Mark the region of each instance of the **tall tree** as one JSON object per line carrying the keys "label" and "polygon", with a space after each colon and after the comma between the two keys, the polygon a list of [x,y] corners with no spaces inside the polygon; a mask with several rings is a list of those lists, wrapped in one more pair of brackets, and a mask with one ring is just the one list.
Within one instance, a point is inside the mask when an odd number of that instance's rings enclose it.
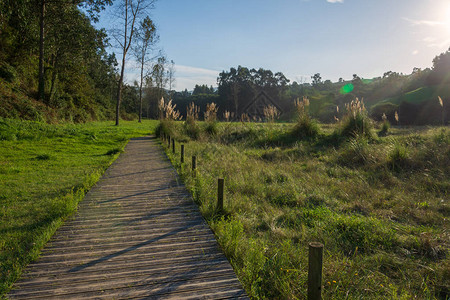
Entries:
{"label": "tall tree", "polygon": [[167,76],[169,87],[169,94],[171,99],[172,99],[173,91],[175,80],[175,64],[173,60],[171,60],[169,66],[168,64]]}
{"label": "tall tree", "polygon": [[84,7],[93,21],[98,21],[98,15],[100,11],[104,9],[106,5],[111,5],[113,0],[38,0],[39,6],[39,59],[38,82],[38,100],[44,101],[45,95],[45,70],[44,66],[45,54],[45,39],[47,19],[46,13],[49,5],[70,6],[77,6]]}
{"label": "tall tree", "polygon": [[289,81],[281,72],[273,73],[272,71],[263,69],[249,69],[238,65],[238,68],[231,68],[229,72],[224,71],[220,73],[217,79],[218,85],[218,92],[222,100],[227,105],[223,108],[233,112],[234,112],[237,117],[243,111],[241,111],[255,96],[258,91],[263,90],[274,99],[278,99],[279,100]]}
{"label": "tall tree", "polygon": [[140,65],[140,72],[139,95],[139,123],[141,123],[142,117],[142,96],[144,77],[144,72],[145,66],[148,61],[147,56],[149,50],[151,50],[151,45],[154,44],[158,37],[156,34],[156,27],[152,20],[148,16],[141,22],[137,37],[137,45],[135,49],[135,54],[138,61]]}
{"label": "tall tree", "polygon": [[320,74],[321,73],[317,73],[312,76],[311,77],[312,81],[312,85],[315,87],[318,87],[322,82],[322,78]]}
{"label": "tall tree", "polygon": [[134,41],[135,35],[139,21],[145,18],[148,11],[154,7],[156,0],[121,0],[119,7],[119,18],[121,21],[121,30],[115,31],[113,33],[115,38],[119,45],[122,52],[121,69],[118,83],[116,107],[116,126],[119,126],[120,112],[120,106],[122,94],[124,74],[127,56],[127,54],[131,46]]}
{"label": "tall tree", "polygon": [[164,88],[166,87],[168,79],[167,78],[165,70],[166,70],[167,59],[165,56],[161,54],[161,56],[157,59],[157,63],[153,66],[152,75],[158,91],[158,99],[160,99],[164,94]]}

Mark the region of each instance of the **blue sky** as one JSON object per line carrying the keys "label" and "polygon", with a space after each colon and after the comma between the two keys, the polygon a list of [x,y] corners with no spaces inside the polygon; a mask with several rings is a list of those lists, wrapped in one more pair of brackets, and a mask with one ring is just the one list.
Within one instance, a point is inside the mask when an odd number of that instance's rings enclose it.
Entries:
{"label": "blue sky", "polygon": [[[414,67],[431,67],[433,58],[450,47],[450,0],[159,0],[150,15],[157,25],[160,37],[159,46],[163,49],[169,60],[174,60],[176,65],[176,90],[192,90],[195,84],[215,85],[219,72],[241,65],[251,68],[263,68],[282,72],[293,81],[309,81],[313,74],[320,73],[323,79],[337,81],[340,77],[351,80],[353,73],[365,78],[380,76],[388,70],[410,74]],[[127,70],[127,80],[132,81],[136,73],[129,63]],[[110,28],[106,11],[99,25]]]}

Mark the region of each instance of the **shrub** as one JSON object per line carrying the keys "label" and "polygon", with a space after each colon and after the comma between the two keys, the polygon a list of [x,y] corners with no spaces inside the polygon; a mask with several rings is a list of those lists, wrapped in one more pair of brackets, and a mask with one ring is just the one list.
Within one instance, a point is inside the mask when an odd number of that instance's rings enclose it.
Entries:
{"label": "shrub", "polygon": [[199,115],[200,107],[196,106],[192,101],[187,108],[186,120],[184,123],[184,127],[187,135],[192,138],[195,139],[199,138],[200,132],[200,128],[197,123],[198,117],[199,119]]}
{"label": "shrub", "polygon": [[16,81],[17,77],[17,71],[11,66],[5,62],[1,62],[3,63],[0,63],[0,78],[4,78],[7,81],[12,83]]}
{"label": "shrub", "polygon": [[273,123],[279,117],[280,113],[276,107],[272,105],[268,105],[263,108],[263,112],[265,117],[266,122],[271,123]]}
{"label": "shrub", "polygon": [[361,135],[371,139],[373,138],[371,131],[373,127],[372,122],[368,115],[363,102],[356,98],[356,99],[345,105],[347,112],[343,118],[339,131],[341,136],[348,137],[356,137]]}
{"label": "shrub", "polygon": [[395,142],[393,147],[389,154],[388,155],[388,162],[392,169],[396,169],[401,168],[405,166],[408,160],[408,152],[406,146],[403,145],[397,142]]}
{"label": "shrub", "polygon": [[217,116],[218,106],[213,102],[206,106],[205,118],[206,126],[205,131],[209,134],[214,136],[217,132]]}
{"label": "shrub", "polygon": [[387,135],[390,128],[390,124],[387,118],[386,114],[383,113],[382,118],[383,121],[381,127],[380,131],[378,133],[379,136],[385,136]]}
{"label": "shrub", "polygon": [[364,136],[358,136],[350,140],[338,159],[342,163],[346,165],[363,164],[367,163],[369,161],[370,157],[369,147],[369,143],[368,139]]}
{"label": "shrub", "polygon": [[298,98],[295,102],[295,104],[297,111],[297,123],[292,132],[294,136],[301,138],[311,138],[316,137],[319,133],[320,129],[318,124],[315,120],[311,119],[308,113],[309,102],[308,98],[304,97],[301,102]]}

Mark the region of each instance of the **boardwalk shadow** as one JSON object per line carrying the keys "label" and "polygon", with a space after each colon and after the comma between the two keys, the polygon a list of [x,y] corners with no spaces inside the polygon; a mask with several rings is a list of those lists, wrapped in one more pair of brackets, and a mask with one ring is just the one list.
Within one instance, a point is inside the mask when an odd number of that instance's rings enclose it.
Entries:
{"label": "boardwalk shadow", "polygon": [[156,136],[145,136],[143,137],[139,137],[131,138],[131,140],[155,140],[156,138]]}
{"label": "boardwalk shadow", "polygon": [[186,230],[194,225],[187,225],[182,227],[181,227],[170,232],[141,243],[134,245],[122,250],[102,257],[81,265],[73,268],[68,271],[71,272],[76,272],[81,271],[89,267],[91,267],[103,262],[107,261],[113,258],[123,255],[147,245],[151,244]]}
{"label": "boardwalk shadow", "polygon": [[[205,272],[210,271],[217,271],[217,265],[221,263],[220,260],[217,264],[213,264],[205,268],[204,266],[200,267],[195,267],[183,272],[179,272],[167,278],[162,282],[153,284],[152,288],[156,290],[143,297],[140,297],[140,299],[166,299],[170,294],[184,291],[179,291],[184,285],[191,284],[197,279],[201,280],[207,278],[212,279],[211,277],[205,274]],[[246,297],[245,291],[241,287],[237,280],[235,285],[239,290],[232,294],[227,296],[228,299],[235,299],[241,297]],[[228,274],[220,275],[229,279],[236,278],[234,273],[231,269]],[[150,276],[145,279],[141,280],[137,285],[148,285],[148,280],[153,280]]]}
{"label": "boardwalk shadow", "polygon": [[[109,179],[118,178],[122,177],[135,175],[142,174],[147,174],[145,173],[151,174],[155,172],[171,169],[173,168],[169,166],[167,167],[155,169],[152,169],[138,172],[122,174],[118,175],[110,176],[105,176],[105,179]],[[151,161],[149,160],[143,160],[146,161]],[[140,162],[144,162],[142,161],[137,161]]]}
{"label": "boardwalk shadow", "polygon": [[155,192],[166,190],[173,188],[175,186],[167,186],[169,187],[165,187],[151,190],[137,193],[120,197],[110,199],[97,202],[99,204],[101,204],[113,202],[130,198],[136,196],[140,196],[148,194]]}
{"label": "boardwalk shadow", "polygon": [[114,227],[123,226],[129,226],[139,222],[146,221],[165,215],[169,215],[171,213],[175,212],[180,211],[180,206],[174,206],[155,213],[150,213],[146,215],[129,221],[117,223],[118,224],[114,224]]}

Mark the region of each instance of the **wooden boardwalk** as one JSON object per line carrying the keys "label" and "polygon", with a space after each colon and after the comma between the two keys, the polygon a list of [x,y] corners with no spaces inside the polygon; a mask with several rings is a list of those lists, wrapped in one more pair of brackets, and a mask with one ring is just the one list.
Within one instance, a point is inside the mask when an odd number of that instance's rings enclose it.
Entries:
{"label": "wooden boardwalk", "polygon": [[226,299],[247,298],[231,266],[219,248],[213,234],[183,185],[178,180],[176,174],[156,139],[148,138],[131,139],[125,150],[106,172],[99,182],[89,191],[79,207],[78,213],[61,227],[43,250],[40,258],[29,266],[7,297],[11,299],[170,299]]}

